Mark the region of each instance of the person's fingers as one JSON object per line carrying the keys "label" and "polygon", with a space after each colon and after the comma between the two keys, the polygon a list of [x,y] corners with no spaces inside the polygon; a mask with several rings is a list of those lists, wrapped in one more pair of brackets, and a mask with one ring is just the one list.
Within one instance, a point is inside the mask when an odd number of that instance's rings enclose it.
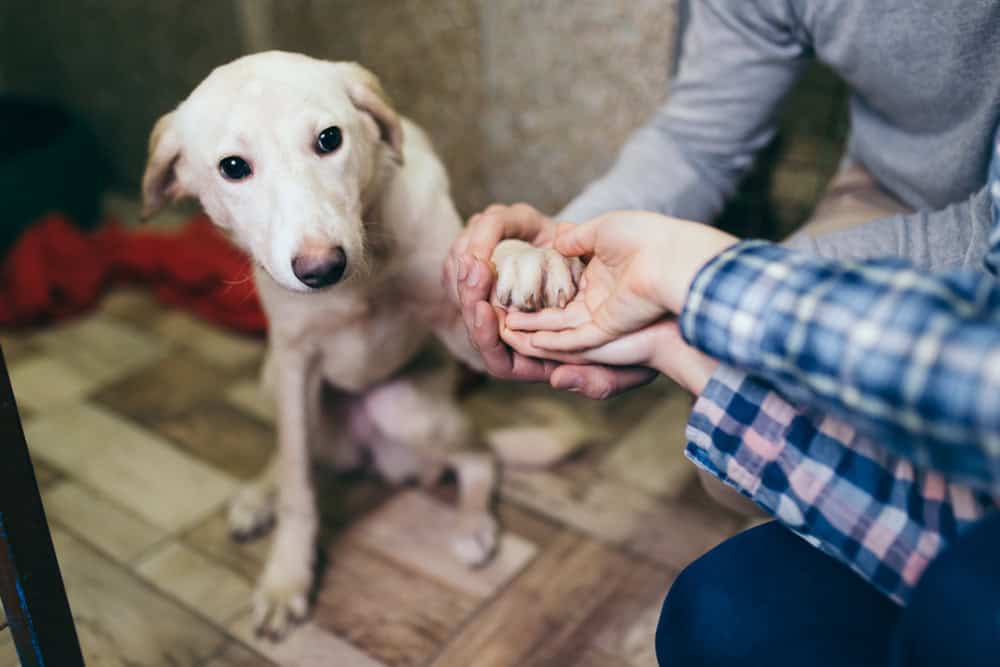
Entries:
{"label": "person's fingers", "polygon": [[494,278],[492,266],[474,257],[467,255],[460,258],[464,269],[465,279],[458,282],[459,303],[466,304],[489,300],[493,286]]}
{"label": "person's fingers", "polygon": [[554,308],[549,308],[534,312],[510,311],[507,316],[506,323],[510,329],[527,332],[534,331],[558,331],[578,327],[590,319],[590,314],[582,300],[576,299],[562,309]]}
{"label": "person's fingers", "polygon": [[598,229],[602,221],[601,217],[576,225],[560,225],[553,246],[559,253],[567,257],[576,257],[593,255],[595,250]]}
{"label": "person's fingers", "polygon": [[481,212],[473,215],[469,218],[460,236],[453,245],[453,249],[456,255],[462,255],[467,254],[470,241],[472,236],[472,232],[481,222],[483,215]]}
{"label": "person's fingers", "polygon": [[501,326],[500,339],[516,353],[522,356],[560,363],[585,364],[589,362],[580,354],[555,353],[537,348],[531,344],[531,334],[514,330]]}
{"label": "person's fingers", "polygon": [[505,379],[514,379],[533,382],[547,380],[555,367],[554,363],[530,358],[514,353],[500,338],[499,333],[500,327],[498,311],[483,300],[466,307],[472,314],[471,339],[482,357],[487,370],[493,376]]}
{"label": "person's fingers", "polygon": [[560,331],[539,331],[532,334],[530,342],[534,346],[542,350],[559,353],[568,353],[584,351],[604,345],[615,339],[616,335],[608,332],[599,327],[591,320],[577,327]]}
{"label": "person's fingers", "polygon": [[483,260],[490,260],[497,245],[501,240],[514,238],[532,242],[538,237],[548,220],[536,210],[525,204],[517,204],[510,206],[495,205],[486,209],[468,231],[468,242],[464,252]]}
{"label": "person's fingers", "polygon": [[637,387],[647,384],[656,378],[657,373],[651,369],[639,367],[613,368],[602,366],[585,366],[563,365],[554,369],[549,379],[550,385],[557,389],[563,389],[579,393],[593,399],[603,400]]}

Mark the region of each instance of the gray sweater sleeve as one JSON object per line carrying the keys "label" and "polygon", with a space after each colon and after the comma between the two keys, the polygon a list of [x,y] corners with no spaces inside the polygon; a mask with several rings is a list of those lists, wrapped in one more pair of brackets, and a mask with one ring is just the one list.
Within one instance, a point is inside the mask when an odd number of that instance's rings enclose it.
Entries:
{"label": "gray sweater sleeve", "polygon": [[653,211],[687,219],[708,222],[714,218],[752,164],[755,154],[771,140],[776,129],[776,108],[799,75],[806,61],[806,44],[786,0],[701,0],[691,3],[690,22],[685,33],[681,63],[667,102],[628,140],[610,171],[593,183],[560,213],[559,219],[579,222],[613,210],[631,209]]}
{"label": "gray sweater sleeve", "polygon": [[817,237],[799,235],[786,242],[787,246],[827,258],[848,261],[854,261],[887,256],[906,258],[916,266],[931,271],[937,271],[963,268],[984,271],[984,258],[989,249],[989,237],[992,226],[992,203],[989,188],[985,187],[965,201],[954,204],[940,211],[919,211],[911,214],[894,216]]}

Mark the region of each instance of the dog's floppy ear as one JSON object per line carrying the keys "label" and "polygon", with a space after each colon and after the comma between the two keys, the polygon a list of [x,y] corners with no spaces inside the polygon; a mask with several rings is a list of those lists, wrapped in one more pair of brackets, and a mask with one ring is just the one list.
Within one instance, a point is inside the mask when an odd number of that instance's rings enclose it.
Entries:
{"label": "dog's floppy ear", "polygon": [[397,162],[403,164],[403,131],[400,117],[393,108],[377,77],[370,71],[356,63],[337,63],[349,97],[354,106],[370,115],[378,127],[381,140],[389,145]]}
{"label": "dog's floppy ear", "polygon": [[182,194],[176,175],[176,166],[181,154],[180,143],[174,124],[176,111],[163,115],[156,123],[150,135],[148,157],[142,181],[142,219],[147,220],[157,213],[167,202],[179,198]]}

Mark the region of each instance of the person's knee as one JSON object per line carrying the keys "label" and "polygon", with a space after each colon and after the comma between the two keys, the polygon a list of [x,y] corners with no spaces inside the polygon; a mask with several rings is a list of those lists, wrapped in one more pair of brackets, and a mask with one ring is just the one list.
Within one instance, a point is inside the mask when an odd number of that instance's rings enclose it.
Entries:
{"label": "person's knee", "polygon": [[664,602],[656,631],[655,645],[657,658],[660,665],[693,665],[706,664],[704,653],[708,637],[710,624],[704,622],[703,599],[711,585],[711,579],[704,576],[702,568],[697,560],[680,573],[672,585]]}
{"label": "person's knee", "polygon": [[[733,585],[733,579],[720,572],[734,565],[724,562],[726,554],[711,552],[692,563],[680,573],[674,582],[664,602],[656,632],[656,653],[660,665],[683,665],[690,666],[726,664],[730,665],[753,664],[745,661],[746,651],[753,642],[748,640],[758,631],[754,629],[755,615],[751,613],[753,601],[741,595],[739,587]],[[733,623],[732,619],[741,619],[739,623]]]}
{"label": "person's knee", "polygon": [[995,566],[996,555],[1000,549],[1000,515],[973,527],[930,565],[918,584],[904,614],[897,636],[897,663],[914,667],[945,664],[963,667],[993,665],[1000,650],[1000,575]]}

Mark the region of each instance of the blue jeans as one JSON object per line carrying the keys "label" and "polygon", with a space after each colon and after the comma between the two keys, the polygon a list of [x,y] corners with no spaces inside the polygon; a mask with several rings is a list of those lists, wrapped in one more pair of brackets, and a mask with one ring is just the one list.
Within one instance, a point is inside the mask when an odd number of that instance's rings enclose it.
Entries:
{"label": "blue jeans", "polygon": [[676,579],[663,605],[656,637],[657,658],[663,667],[826,667],[975,667],[1000,665],[1000,515],[993,515],[968,530],[927,568],[906,609],[896,605],[843,565],[814,548],[775,522],[763,525],[733,537],[689,565]]}

